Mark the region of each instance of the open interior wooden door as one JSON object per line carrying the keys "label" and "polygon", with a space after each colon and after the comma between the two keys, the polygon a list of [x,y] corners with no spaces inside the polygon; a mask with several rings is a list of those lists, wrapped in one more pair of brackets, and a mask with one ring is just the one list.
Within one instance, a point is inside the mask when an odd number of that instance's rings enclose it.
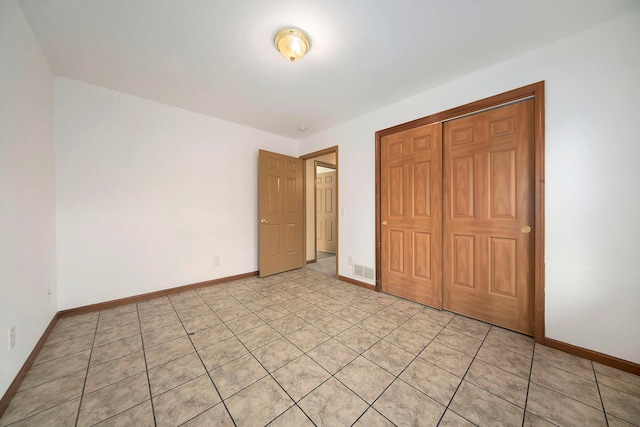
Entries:
{"label": "open interior wooden door", "polygon": [[259,276],[263,277],[294,269],[303,267],[304,263],[303,214],[303,187],[302,160],[281,154],[259,150],[258,185],[259,225]]}
{"label": "open interior wooden door", "polygon": [[383,137],[381,141],[381,230],[381,250],[380,254],[381,284],[382,291],[438,308],[442,308],[442,158],[441,123],[437,123]]}
{"label": "open interior wooden door", "polygon": [[534,100],[530,99],[446,122],[444,128],[444,308],[459,313],[530,335],[534,334],[534,253],[534,234],[531,229],[534,224]]}
{"label": "open interior wooden door", "polygon": [[336,254],[336,229],[335,188],[335,171],[316,173],[316,184],[315,188],[316,194],[316,247],[317,251]]}

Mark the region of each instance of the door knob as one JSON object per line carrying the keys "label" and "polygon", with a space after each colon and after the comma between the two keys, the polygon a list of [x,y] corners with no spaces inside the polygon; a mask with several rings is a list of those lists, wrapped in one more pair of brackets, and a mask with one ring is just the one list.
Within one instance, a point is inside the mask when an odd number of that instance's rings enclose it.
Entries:
{"label": "door knob", "polygon": [[267,224],[269,221],[266,219],[262,219],[259,221],[263,224]]}
{"label": "door knob", "polygon": [[387,221],[383,221],[382,224],[383,225],[387,225]]}
{"label": "door knob", "polygon": [[531,226],[527,226],[529,225],[522,227],[521,232],[522,230],[522,233],[526,234],[530,233],[532,229]]}

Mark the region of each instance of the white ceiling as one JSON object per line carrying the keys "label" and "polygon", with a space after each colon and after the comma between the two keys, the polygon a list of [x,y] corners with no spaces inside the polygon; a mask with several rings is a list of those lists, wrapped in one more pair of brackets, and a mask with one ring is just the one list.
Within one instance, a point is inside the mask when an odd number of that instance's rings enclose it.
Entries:
{"label": "white ceiling", "polygon": [[[18,0],[22,7],[56,74],[80,80],[296,139],[321,131],[430,88],[640,7],[640,0],[53,0]],[[287,26],[296,26],[305,30],[311,38],[311,50],[300,62],[289,63],[274,48],[272,39],[277,30]],[[307,133],[298,132],[298,126],[308,127]]]}

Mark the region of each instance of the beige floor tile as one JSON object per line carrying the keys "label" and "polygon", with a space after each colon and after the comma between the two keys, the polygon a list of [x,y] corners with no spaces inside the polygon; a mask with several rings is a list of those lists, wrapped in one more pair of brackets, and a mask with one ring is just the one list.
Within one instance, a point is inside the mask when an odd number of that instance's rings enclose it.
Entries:
{"label": "beige floor tile", "polygon": [[463,381],[450,404],[449,408],[464,418],[477,425],[482,425],[521,426],[524,414],[524,410],[466,381]]}
{"label": "beige floor tile", "polygon": [[193,345],[187,336],[175,339],[145,350],[145,355],[148,369],[161,365],[195,351]]}
{"label": "beige floor tile", "polygon": [[152,396],[156,396],[202,375],[207,373],[200,359],[196,353],[191,353],[187,355],[162,365],[149,369],[148,374]]}
{"label": "beige floor tile", "polygon": [[88,334],[51,344],[45,344],[40,351],[34,363],[34,366],[46,362],[91,349],[93,344],[94,334]]}
{"label": "beige floor tile", "polygon": [[414,315],[414,318],[418,318],[426,320],[444,327],[455,317],[455,314],[446,311],[440,310],[435,309],[430,307],[424,307],[423,309]]}
{"label": "beige floor tile", "polygon": [[306,293],[301,296],[302,299],[313,304],[316,304],[329,298],[325,295],[319,292],[315,291],[307,293]]}
{"label": "beige floor tile", "polygon": [[503,348],[517,353],[529,358],[533,357],[532,356],[534,344],[533,338],[514,332],[494,326],[493,326],[487,335],[485,342],[487,344]]}
{"label": "beige floor tile", "polygon": [[138,322],[138,314],[136,310],[131,312],[126,313],[116,316],[108,317],[104,317],[100,316],[97,326],[97,332],[99,332],[119,326],[122,326],[134,322]]}
{"label": "beige floor tile", "polygon": [[209,427],[213,426],[220,427],[235,427],[235,426],[224,404],[218,403],[213,407],[183,424],[182,427]]}
{"label": "beige floor tile", "polygon": [[481,341],[471,337],[448,329],[445,329],[433,339],[437,342],[459,351],[468,355],[474,357],[483,341]]}
{"label": "beige floor tile", "polygon": [[506,371],[514,374],[526,379],[528,379],[530,374],[532,363],[532,358],[498,347],[484,343],[481,347],[476,356],[476,358]]}
{"label": "beige floor tile", "polygon": [[354,308],[364,311],[370,314],[374,314],[378,312],[387,307],[386,305],[382,304],[370,299],[366,299],[361,301],[354,305]]}
{"label": "beige floor tile", "polygon": [[187,333],[193,333],[219,324],[222,322],[219,318],[215,313],[211,312],[212,313],[200,316],[187,319],[181,322]]}
{"label": "beige floor tile", "polygon": [[345,366],[357,357],[359,354],[335,339],[331,339],[321,344],[307,353],[312,359],[326,370],[332,374],[334,374]]}
{"label": "beige floor tile", "polygon": [[131,337],[122,339],[106,345],[93,347],[91,355],[90,365],[100,364],[143,350],[141,335],[135,335]]}
{"label": "beige floor tile", "polygon": [[216,369],[242,356],[246,355],[248,351],[244,345],[235,337],[232,337],[205,348],[199,349],[198,352],[208,371]]}
{"label": "beige floor tile", "polygon": [[285,338],[281,338],[257,349],[252,352],[255,357],[263,366],[267,371],[272,372],[285,365],[303,354],[298,348]]}
{"label": "beige floor tile", "polygon": [[338,317],[352,324],[356,324],[362,321],[370,316],[370,314],[364,311],[358,309],[352,306],[347,306],[347,307],[334,313]]}
{"label": "beige floor tile", "polygon": [[86,372],[80,371],[62,378],[19,392],[14,396],[5,412],[0,420],[0,425],[5,425],[31,416],[81,396],[86,374]]}
{"label": "beige floor tile", "polygon": [[311,305],[311,303],[299,297],[294,298],[282,302],[278,305],[294,313],[307,307]]}
{"label": "beige floor tile", "polygon": [[369,360],[361,356],[351,362],[334,375],[337,379],[369,404],[373,403],[393,381],[395,377]]}
{"label": "beige floor tile", "polygon": [[333,315],[329,315],[313,323],[313,326],[317,328],[326,334],[332,337],[338,334],[351,327],[351,323],[336,316]]}
{"label": "beige floor tile", "polygon": [[530,383],[527,404],[527,411],[557,425],[602,426],[606,426],[604,413],[568,397],[532,382]]}
{"label": "beige floor tile", "polygon": [[158,317],[165,315],[175,314],[175,310],[169,301],[165,300],[164,302],[156,304],[152,306],[142,306],[138,305],[138,316],[141,321],[145,321],[151,318]]}
{"label": "beige floor tile", "polygon": [[143,352],[136,352],[107,362],[103,364],[96,365],[92,365],[89,369],[87,376],[84,393],[86,394],[109,385],[134,376],[145,371],[146,369],[145,361]]}
{"label": "beige floor tile", "polygon": [[173,324],[179,324],[180,320],[174,310],[171,310],[160,314],[156,316],[152,316],[145,318],[140,318],[140,328],[142,332],[146,332],[154,329],[164,327]]}
{"label": "beige floor tile", "polygon": [[540,362],[572,373],[583,377],[591,381],[595,381],[595,376],[593,367],[591,361],[548,347],[538,344],[535,345],[534,361]]}
{"label": "beige floor tile", "polygon": [[224,323],[234,334],[238,335],[244,332],[262,325],[267,324],[265,322],[253,313],[245,315]]}
{"label": "beige floor tile", "polygon": [[524,408],[528,389],[528,381],[514,374],[502,370],[494,366],[478,360],[475,360],[472,364],[464,379],[469,382],[519,407]]}
{"label": "beige floor tile", "polygon": [[356,325],[359,327],[376,336],[381,338],[386,336],[397,328],[395,325],[380,318],[374,315],[373,315],[363,320]]}
{"label": "beige floor tile", "polygon": [[640,398],[640,376],[595,362],[593,364],[595,370],[598,383],[627,393]]}
{"label": "beige floor tile", "polygon": [[86,371],[88,365],[90,354],[90,349],[82,352],[56,359],[33,366],[28,372],[21,384],[20,391],[34,387],[66,376],[79,371]]}
{"label": "beige floor tile", "polygon": [[354,424],[354,427],[393,427],[396,426],[373,408],[369,408]]}
{"label": "beige floor tile", "polygon": [[213,314],[213,312],[210,307],[203,302],[202,302],[197,305],[186,308],[180,309],[176,308],[176,312],[183,323],[184,321],[192,318],[197,317]]}
{"label": "beige floor tile", "polygon": [[272,376],[294,401],[298,401],[330,377],[330,374],[305,354],[283,366],[274,372]]}
{"label": "beige floor tile", "polygon": [[99,314],[100,319],[104,319],[113,317],[117,317],[121,315],[133,312],[137,312],[137,306],[134,302],[130,304],[128,304],[115,307],[109,309],[101,310]]}
{"label": "beige floor tile", "polygon": [[604,385],[600,385],[600,389],[605,411],[617,418],[636,425],[640,425],[640,398],[624,392],[608,387]]}
{"label": "beige floor tile", "polygon": [[260,426],[267,424],[284,412],[293,405],[293,402],[271,377],[267,376],[249,387],[236,394],[226,401],[227,406],[231,415],[238,426],[247,426],[251,425]]}
{"label": "beige floor tile", "polygon": [[[11,427],[73,427],[76,423],[80,401],[80,397],[61,404],[22,420],[12,424]],[[5,427],[4,419],[0,417],[0,425]]]}
{"label": "beige floor tile", "polygon": [[398,377],[441,404],[447,406],[453,396],[461,381],[460,378],[438,367],[419,358],[418,358]]}
{"label": "beige floor tile", "polygon": [[608,423],[608,427],[637,427],[637,424],[635,425],[622,420],[611,415],[607,414],[606,417]]}
{"label": "beige floor tile", "polygon": [[293,314],[289,314],[281,318],[269,322],[269,325],[283,335],[287,335],[308,325],[308,322],[307,322]]}
{"label": "beige floor tile", "polygon": [[259,317],[264,321],[268,323],[275,320],[279,319],[290,314],[290,312],[284,308],[277,305],[275,305],[270,307],[256,311],[255,314]]}
{"label": "beige floor tile", "polygon": [[384,340],[397,346],[414,355],[419,354],[431,341],[431,339],[421,335],[414,333],[402,328],[397,328],[384,337]]}
{"label": "beige floor tile", "polygon": [[373,407],[393,423],[399,426],[436,426],[446,408],[401,380],[396,380],[382,395],[374,404]]}
{"label": "beige floor tile", "polygon": [[96,333],[94,342],[94,346],[99,346],[109,344],[122,339],[138,335],[140,335],[140,325],[137,320],[134,322],[102,331]]}
{"label": "beige floor tile", "polygon": [[245,388],[269,374],[251,354],[247,354],[224,365],[216,369],[209,372],[215,384],[223,399],[225,399]]}
{"label": "beige floor tile", "polygon": [[351,425],[364,413],[368,406],[365,402],[334,378],[331,378],[304,398],[299,404],[301,408],[311,419],[316,425],[329,427]]}
{"label": "beige floor tile", "polygon": [[[63,328],[54,328],[47,339],[45,345],[50,345],[62,342],[85,335],[95,335],[96,331],[97,320]],[[60,320],[67,319],[64,318]]]}
{"label": "beige floor tile", "polygon": [[81,404],[78,421],[78,426],[90,426],[107,419],[139,404],[150,399],[148,382],[146,373],[142,373],[135,376],[84,395]]}
{"label": "beige floor tile", "polygon": [[441,427],[473,427],[474,424],[452,411],[453,410],[448,409],[443,416],[438,426]]}
{"label": "beige floor tile", "polygon": [[101,427],[127,427],[131,426],[140,427],[155,427],[154,416],[150,399],[140,404],[103,421],[95,425]]}
{"label": "beige floor tile", "polygon": [[359,354],[361,354],[377,342],[379,341],[379,338],[357,326],[354,326],[334,337],[336,339]]}
{"label": "beige floor tile", "polygon": [[483,340],[486,336],[491,328],[491,325],[486,323],[463,316],[459,315],[451,320],[446,327],[457,332],[467,335],[480,340]]}
{"label": "beige floor tile", "polygon": [[531,381],[560,393],[600,410],[602,409],[602,405],[596,382],[585,378],[540,362],[534,361],[532,368]]}
{"label": "beige floor tile", "polygon": [[233,336],[233,334],[224,323],[220,323],[205,329],[196,332],[189,335],[194,347],[198,350],[205,348],[225,340]]}
{"label": "beige floor tile", "polygon": [[300,329],[287,335],[286,338],[300,349],[301,351],[306,352],[316,347],[331,338],[331,337],[310,324]]}
{"label": "beige floor tile", "polygon": [[553,427],[556,425],[542,418],[535,415],[528,411],[526,411],[525,414],[523,427]]}
{"label": "beige floor tile", "polygon": [[278,339],[282,337],[277,331],[267,324],[264,324],[255,328],[238,335],[237,338],[251,351],[252,351]]}
{"label": "beige floor tile", "polygon": [[409,331],[423,336],[432,340],[443,328],[439,325],[423,319],[419,318],[412,317],[403,323],[400,327]]}
{"label": "beige floor tile", "polygon": [[269,424],[269,427],[313,427],[314,425],[304,413],[298,406],[293,406],[279,416]]}
{"label": "beige floor tile", "polygon": [[144,346],[147,349],[174,339],[181,337],[186,336],[186,331],[180,322],[142,332],[142,335]]}
{"label": "beige floor tile", "polygon": [[343,309],[347,307],[347,304],[335,298],[331,298],[315,304],[320,308],[331,313],[334,313]]}
{"label": "beige floor tile", "polygon": [[227,322],[237,318],[251,314],[251,311],[242,305],[238,304],[236,305],[219,310],[216,310],[215,313],[222,321]]}
{"label": "beige floor tile", "polygon": [[380,366],[395,376],[399,375],[412,361],[415,357],[415,356],[399,347],[392,344],[387,341],[381,340],[363,353],[363,356]]}
{"label": "beige floor tile", "polygon": [[397,326],[401,325],[402,323],[411,318],[411,314],[410,314],[396,310],[393,306],[388,306],[388,307],[376,313],[375,315],[380,318],[384,320]]}
{"label": "beige floor tile", "polygon": [[407,313],[413,315],[422,310],[424,307],[422,304],[404,299],[398,299],[392,306],[392,308],[397,310],[401,312]]}
{"label": "beige floor tile", "polygon": [[220,398],[207,374],[201,376],[153,398],[153,402],[157,427],[168,426],[177,426],[191,419],[209,409],[220,402]]}
{"label": "beige floor tile", "polygon": [[420,353],[418,357],[427,361],[461,378],[464,376],[470,365],[473,359],[472,357],[445,345],[433,341]]}
{"label": "beige floor tile", "polygon": [[60,317],[57,321],[52,331],[58,331],[66,328],[73,327],[83,329],[91,326],[86,324],[92,324],[94,330],[99,317],[99,312],[94,312],[86,313],[82,314]]}

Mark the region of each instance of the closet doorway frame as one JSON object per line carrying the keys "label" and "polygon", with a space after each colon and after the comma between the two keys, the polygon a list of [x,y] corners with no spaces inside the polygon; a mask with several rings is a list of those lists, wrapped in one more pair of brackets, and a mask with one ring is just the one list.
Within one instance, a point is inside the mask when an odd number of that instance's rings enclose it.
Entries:
{"label": "closet doorway frame", "polygon": [[376,257],[376,278],[375,291],[381,291],[381,160],[381,139],[386,136],[435,123],[448,121],[463,116],[498,107],[502,105],[530,98],[534,98],[534,173],[535,177],[534,200],[534,275],[534,341],[543,345],[545,337],[545,286],[544,253],[545,220],[544,215],[545,149],[545,101],[544,97],[545,85],[544,80],[532,84],[437,113],[375,132],[375,171]]}

